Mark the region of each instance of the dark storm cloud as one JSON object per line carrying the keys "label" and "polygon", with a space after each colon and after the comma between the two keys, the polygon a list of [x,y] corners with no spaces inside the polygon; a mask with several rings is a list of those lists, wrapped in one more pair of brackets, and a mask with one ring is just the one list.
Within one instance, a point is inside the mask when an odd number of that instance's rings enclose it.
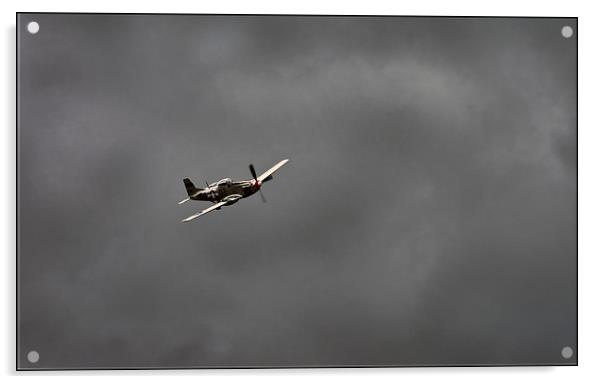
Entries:
{"label": "dark storm cloud", "polygon": [[[40,34],[19,36],[20,149],[20,366],[29,366],[23,357],[30,348],[40,351],[40,367],[413,364],[561,363],[559,349],[576,343],[575,334],[575,39],[562,39],[559,28],[573,20],[175,16],[75,16],[39,15]],[[181,179],[188,176],[199,184],[224,177],[247,178],[249,161],[262,170],[289,156],[291,160],[265,188],[268,205],[253,197],[185,226],[178,221],[200,208],[201,204],[175,205],[185,194]]]}

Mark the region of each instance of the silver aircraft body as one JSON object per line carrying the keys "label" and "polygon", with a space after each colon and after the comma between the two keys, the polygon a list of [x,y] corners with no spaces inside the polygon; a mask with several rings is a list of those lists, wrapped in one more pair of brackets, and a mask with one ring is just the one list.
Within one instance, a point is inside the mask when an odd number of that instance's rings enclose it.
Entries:
{"label": "silver aircraft body", "polygon": [[254,179],[238,181],[233,181],[229,178],[225,178],[212,184],[207,183],[205,188],[197,188],[191,180],[187,178],[183,180],[189,197],[181,201],[177,204],[182,204],[190,200],[207,201],[214,203],[213,205],[181,221],[184,222],[189,222],[214,210],[218,210],[222,207],[234,204],[241,199],[252,195],[259,191],[262,199],[265,203],[265,198],[261,192],[261,187],[263,183],[272,179],[272,174],[289,161],[289,159],[284,159],[257,177],[253,164],[248,166]]}

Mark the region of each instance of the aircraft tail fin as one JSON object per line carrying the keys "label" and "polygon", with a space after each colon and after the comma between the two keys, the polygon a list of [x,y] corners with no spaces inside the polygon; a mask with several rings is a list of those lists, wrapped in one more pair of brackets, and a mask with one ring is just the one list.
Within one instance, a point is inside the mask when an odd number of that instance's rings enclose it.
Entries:
{"label": "aircraft tail fin", "polygon": [[199,189],[195,187],[194,183],[188,178],[184,178],[183,181],[188,195],[191,196],[197,192],[199,191]]}

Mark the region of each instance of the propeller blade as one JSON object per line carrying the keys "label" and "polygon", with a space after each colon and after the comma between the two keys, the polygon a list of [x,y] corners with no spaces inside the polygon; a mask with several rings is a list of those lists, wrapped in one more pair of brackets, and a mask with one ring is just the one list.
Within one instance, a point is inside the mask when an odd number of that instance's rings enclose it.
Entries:
{"label": "propeller blade", "polygon": [[261,198],[263,203],[267,203],[267,201],[261,190],[261,189],[259,190],[260,196]]}
{"label": "propeller blade", "polygon": [[255,169],[252,163],[251,165],[250,163],[249,168],[251,173],[254,179],[257,180],[257,177]]}

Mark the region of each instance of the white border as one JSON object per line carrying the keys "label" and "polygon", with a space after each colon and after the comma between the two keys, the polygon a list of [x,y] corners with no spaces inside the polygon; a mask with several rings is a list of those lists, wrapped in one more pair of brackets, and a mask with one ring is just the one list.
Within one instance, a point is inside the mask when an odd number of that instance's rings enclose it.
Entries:
{"label": "white border", "polygon": [[[3,45],[2,75],[3,87],[1,107],[4,120],[1,139],[2,147],[0,178],[4,184],[0,189],[2,205],[3,272],[0,299],[2,342],[0,353],[1,372],[9,381],[42,379],[51,382],[62,382],[66,380],[79,380],[82,375],[92,382],[104,382],[107,376],[115,376],[116,382],[127,382],[137,375],[146,382],[162,382],[167,378],[193,382],[215,380],[230,382],[238,379],[256,383],[271,382],[341,381],[357,383],[375,379],[386,382],[401,381],[435,383],[480,383],[485,380],[490,383],[522,382],[528,380],[550,383],[587,382],[602,382],[599,368],[602,345],[601,335],[602,321],[600,301],[602,255],[598,240],[601,230],[598,219],[602,216],[601,151],[598,147],[602,144],[601,126],[599,113],[602,61],[599,47],[602,42],[600,28],[602,15],[594,2],[560,1],[532,2],[509,0],[494,3],[481,1],[415,1],[411,3],[373,0],[360,2],[310,0],[290,2],[268,1],[208,1],[164,2],[109,0],[90,2],[56,0],[51,2],[43,1],[2,1]],[[58,372],[15,372],[15,97],[15,15],[16,11],[89,12],[215,13],[362,14],[532,16],[562,16],[579,17],[579,304],[579,367],[501,368],[424,368],[239,370],[156,371]]]}

